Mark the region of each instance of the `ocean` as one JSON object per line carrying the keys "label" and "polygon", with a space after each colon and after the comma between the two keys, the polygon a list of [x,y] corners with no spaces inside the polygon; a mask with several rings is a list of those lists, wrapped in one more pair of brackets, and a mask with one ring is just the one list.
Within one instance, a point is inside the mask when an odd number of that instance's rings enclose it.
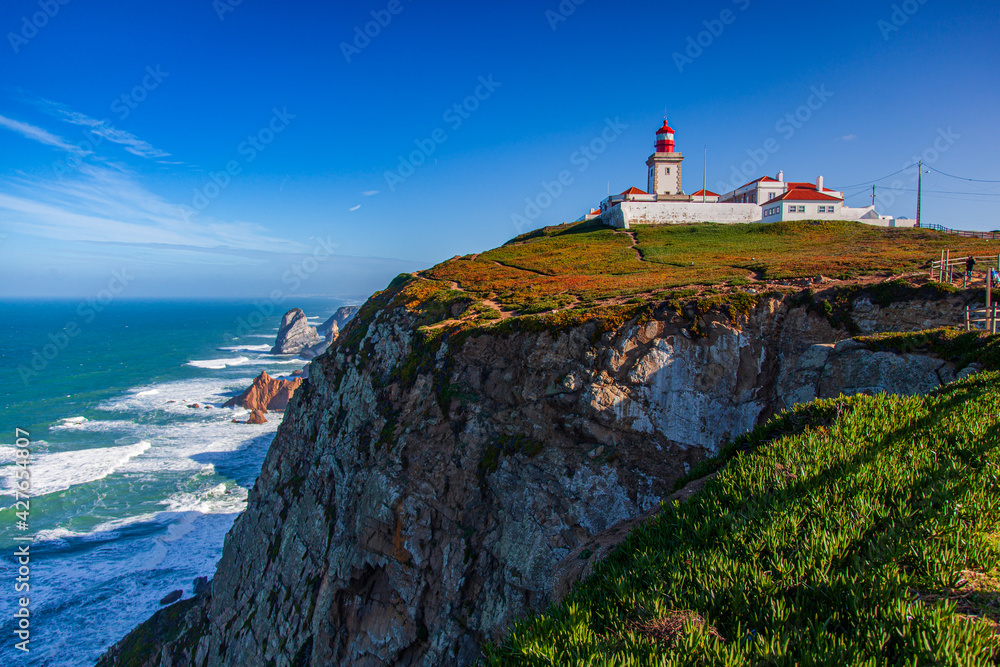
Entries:
{"label": "ocean", "polygon": [[[344,303],[330,299],[301,299],[266,314],[250,302],[121,301],[104,306],[80,301],[36,302],[0,302],[0,416],[0,665],[92,665],[104,650],[161,607],[158,600],[178,588],[189,598],[196,577],[213,575],[228,530],[242,510],[282,416],[272,412],[263,426],[232,423],[247,416],[245,409],[221,409],[221,404],[247,387],[261,371],[282,377],[306,364],[300,359],[268,355],[284,309],[302,307],[315,327]],[[17,429],[27,432],[31,479],[30,507],[15,507]],[[30,642],[26,653],[16,648],[20,597],[28,597]],[[29,545],[28,592],[18,592],[18,550]]]}

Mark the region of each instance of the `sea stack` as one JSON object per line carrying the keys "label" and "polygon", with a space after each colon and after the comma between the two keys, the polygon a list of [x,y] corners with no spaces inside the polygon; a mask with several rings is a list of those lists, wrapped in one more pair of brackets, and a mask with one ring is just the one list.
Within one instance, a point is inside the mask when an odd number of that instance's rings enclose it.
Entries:
{"label": "sea stack", "polygon": [[222,407],[243,407],[250,410],[269,411],[284,411],[295,391],[300,387],[304,380],[300,378],[293,380],[287,380],[271,378],[266,372],[262,372],[247,390],[226,402]]}
{"label": "sea stack", "polygon": [[301,309],[295,308],[284,314],[276,339],[275,344],[270,351],[271,354],[298,354],[305,349],[315,346],[323,342],[315,328],[309,325],[305,314]]}
{"label": "sea stack", "polygon": [[323,336],[327,342],[333,342],[339,334],[339,332],[357,313],[360,307],[358,306],[345,306],[340,308],[326,321],[317,328],[319,335]]}

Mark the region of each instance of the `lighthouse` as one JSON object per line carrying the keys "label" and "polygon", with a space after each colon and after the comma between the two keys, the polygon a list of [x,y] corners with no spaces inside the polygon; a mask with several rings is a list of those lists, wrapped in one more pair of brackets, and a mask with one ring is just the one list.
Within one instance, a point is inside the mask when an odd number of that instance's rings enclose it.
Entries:
{"label": "lighthouse", "polygon": [[662,126],[656,133],[654,152],[647,160],[648,174],[647,192],[657,195],[657,201],[674,199],[681,200],[688,199],[683,193],[681,175],[683,155],[677,151],[674,130],[670,127],[665,119]]}

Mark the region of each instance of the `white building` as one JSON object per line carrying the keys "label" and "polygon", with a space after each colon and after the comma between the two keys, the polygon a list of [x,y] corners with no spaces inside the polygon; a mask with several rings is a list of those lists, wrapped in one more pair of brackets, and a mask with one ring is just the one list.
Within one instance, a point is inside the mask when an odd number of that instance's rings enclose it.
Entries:
{"label": "white building", "polygon": [[782,171],[774,178],[765,175],[721,196],[704,189],[690,195],[683,194],[682,173],[683,154],[676,150],[675,133],[665,120],[662,127],[657,131],[654,152],[647,160],[647,192],[633,187],[619,194],[608,196],[592,214],[599,213],[604,223],[613,227],[628,228],[633,224],[651,225],[702,222],[734,223],[775,222],[786,220],[854,220],[869,224],[890,227],[913,227],[915,222],[905,219],[895,220],[888,216],[880,216],[872,207],[853,208],[844,205],[844,193],[824,188],[822,175],[814,182],[786,182]]}
{"label": "white building", "polygon": [[647,160],[647,192],[633,187],[619,194],[610,196],[601,202],[600,211],[603,222],[613,227],[628,228],[633,224],[678,224],[698,222],[746,223],[760,220],[760,207],[749,204],[719,203],[719,195],[705,190],[692,195],[685,195],[682,188],[682,165],[684,157],[676,148],[674,131],[665,120],[662,127],[657,131],[654,152]]}

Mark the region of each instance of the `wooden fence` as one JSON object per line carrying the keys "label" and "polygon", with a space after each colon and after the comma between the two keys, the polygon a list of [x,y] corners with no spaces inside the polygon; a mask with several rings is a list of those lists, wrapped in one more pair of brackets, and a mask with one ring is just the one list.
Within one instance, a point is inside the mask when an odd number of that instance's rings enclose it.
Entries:
{"label": "wooden fence", "polygon": [[[952,283],[957,273],[958,277],[965,277],[967,256],[952,258],[950,250],[942,250],[940,260],[931,261],[930,280]],[[1000,272],[1000,254],[993,256],[981,256],[973,257],[976,261],[976,272],[984,272],[988,276],[991,269],[996,269]]]}
{"label": "wooden fence", "polygon": [[976,238],[988,240],[1000,240],[1000,233],[996,232],[966,231],[949,229],[937,224],[928,224],[920,226],[924,229],[929,229],[969,238]]}
{"label": "wooden fence", "polygon": [[990,333],[995,335],[998,330],[998,315],[1000,315],[1000,310],[997,303],[993,303],[990,307],[981,309],[973,309],[967,306],[965,317],[965,331],[971,331],[974,325],[981,323],[985,324],[985,330]]}

